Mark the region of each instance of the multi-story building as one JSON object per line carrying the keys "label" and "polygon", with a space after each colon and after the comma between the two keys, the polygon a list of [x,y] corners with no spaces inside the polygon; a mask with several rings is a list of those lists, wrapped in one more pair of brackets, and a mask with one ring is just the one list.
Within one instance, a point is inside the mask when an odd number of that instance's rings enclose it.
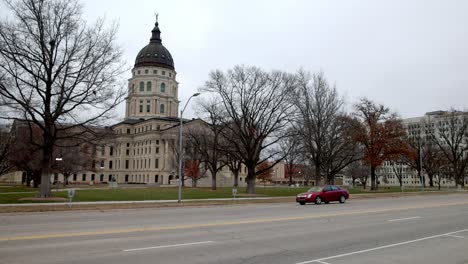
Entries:
{"label": "multi-story building", "polygon": [[[436,111],[427,113],[423,116],[404,119],[403,124],[409,137],[414,139],[416,143],[420,139],[421,141],[428,140],[431,135],[440,137],[439,130],[443,129],[447,129],[453,116],[452,115],[459,119],[459,123],[460,125],[463,118],[468,118],[468,112],[463,112]],[[389,161],[385,161],[383,165],[376,171],[380,186],[399,186],[399,182],[398,178],[395,174],[395,169],[401,175],[403,186],[410,187],[418,187],[422,185],[421,180],[418,175],[418,171],[406,164],[396,163]],[[452,186],[455,184],[454,180],[446,175],[436,175],[436,177],[441,177],[441,186]],[[426,172],[423,169],[421,173],[427,187],[429,184],[429,179]],[[344,183],[348,185],[351,181],[348,176]],[[465,176],[465,184],[468,185],[468,178]]]}

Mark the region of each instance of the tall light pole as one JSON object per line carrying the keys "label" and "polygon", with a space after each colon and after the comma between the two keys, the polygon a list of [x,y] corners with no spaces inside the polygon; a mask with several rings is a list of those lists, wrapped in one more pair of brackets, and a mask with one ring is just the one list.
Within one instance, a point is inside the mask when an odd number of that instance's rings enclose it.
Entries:
{"label": "tall light pole", "polygon": [[182,136],[183,114],[186,108],[192,97],[195,97],[200,95],[200,93],[196,93],[189,97],[189,98],[180,113],[180,119],[179,138],[179,165],[178,172],[179,176],[178,187],[178,203],[181,203],[182,195],[182,165],[183,159]]}

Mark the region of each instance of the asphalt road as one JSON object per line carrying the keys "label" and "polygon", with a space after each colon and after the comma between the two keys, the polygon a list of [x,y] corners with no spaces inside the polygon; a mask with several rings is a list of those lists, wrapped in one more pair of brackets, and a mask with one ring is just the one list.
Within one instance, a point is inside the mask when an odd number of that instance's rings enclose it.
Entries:
{"label": "asphalt road", "polygon": [[347,263],[468,263],[468,195],[464,194],[377,199],[351,200],[344,204],[312,205],[300,206],[294,203],[237,205],[214,207],[194,207],[158,209],[130,209],[100,212],[92,211],[0,215],[0,263],[174,263],[283,263],[287,264],[310,263],[332,264]]}

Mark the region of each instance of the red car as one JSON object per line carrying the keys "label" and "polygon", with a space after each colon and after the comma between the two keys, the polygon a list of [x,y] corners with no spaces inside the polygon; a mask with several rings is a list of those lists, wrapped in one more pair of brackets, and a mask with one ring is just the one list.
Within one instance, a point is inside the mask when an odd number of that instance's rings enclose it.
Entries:
{"label": "red car", "polygon": [[314,187],[308,190],[307,192],[296,195],[296,200],[299,204],[303,205],[314,202],[316,204],[320,204],[323,202],[328,203],[332,201],[338,201],[343,204],[349,197],[349,192],[346,190],[334,185],[328,185],[321,187]]}

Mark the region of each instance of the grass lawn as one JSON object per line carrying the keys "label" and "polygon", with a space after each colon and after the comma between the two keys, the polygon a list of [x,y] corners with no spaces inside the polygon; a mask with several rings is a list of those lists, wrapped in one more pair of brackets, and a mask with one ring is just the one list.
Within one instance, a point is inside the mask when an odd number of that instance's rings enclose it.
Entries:
{"label": "grass lawn", "polygon": [[[130,201],[153,200],[173,200],[177,199],[178,189],[173,187],[150,187],[146,188],[98,189],[77,190],[73,201]],[[214,191],[209,188],[193,188],[187,187],[183,189],[183,199],[227,198],[232,198],[232,187],[222,187]],[[306,191],[310,187],[267,187],[257,186],[256,191],[256,197],[275,197],[294,196],[299,193]],[[16,191],[37,191],[36,189],[24,187],[23,188],[9,187],[0,187],[0,204],[11,203],[29,203],[29,201],[18,201],[18,199],[25,197],[34,197],[36,193],[28,193],[8,194],[6,190],[10,188]],[[351,194],[366,193],[378,193],[401,192],[400,187],[382,187],[377,191],[364,190],[356,187],[349,190]],[[245,187],[238,188],[238,197],[253,197],[245,193]],[[63,191],[52,193],[56,197],[62,197],[67,198],[67,193]],[[404,192],[409,192],[420,191],[420,189],[410,189],[406,188]],[[435,188],[429,190],[437,190]],[[446,192],[446,189],[441,190]]]}
{"label": "grass lawn", "polygon": [[33,192],[38,190],[35,188],[25,186],[21,185],[0,185],[0,193],[15,192]]}

